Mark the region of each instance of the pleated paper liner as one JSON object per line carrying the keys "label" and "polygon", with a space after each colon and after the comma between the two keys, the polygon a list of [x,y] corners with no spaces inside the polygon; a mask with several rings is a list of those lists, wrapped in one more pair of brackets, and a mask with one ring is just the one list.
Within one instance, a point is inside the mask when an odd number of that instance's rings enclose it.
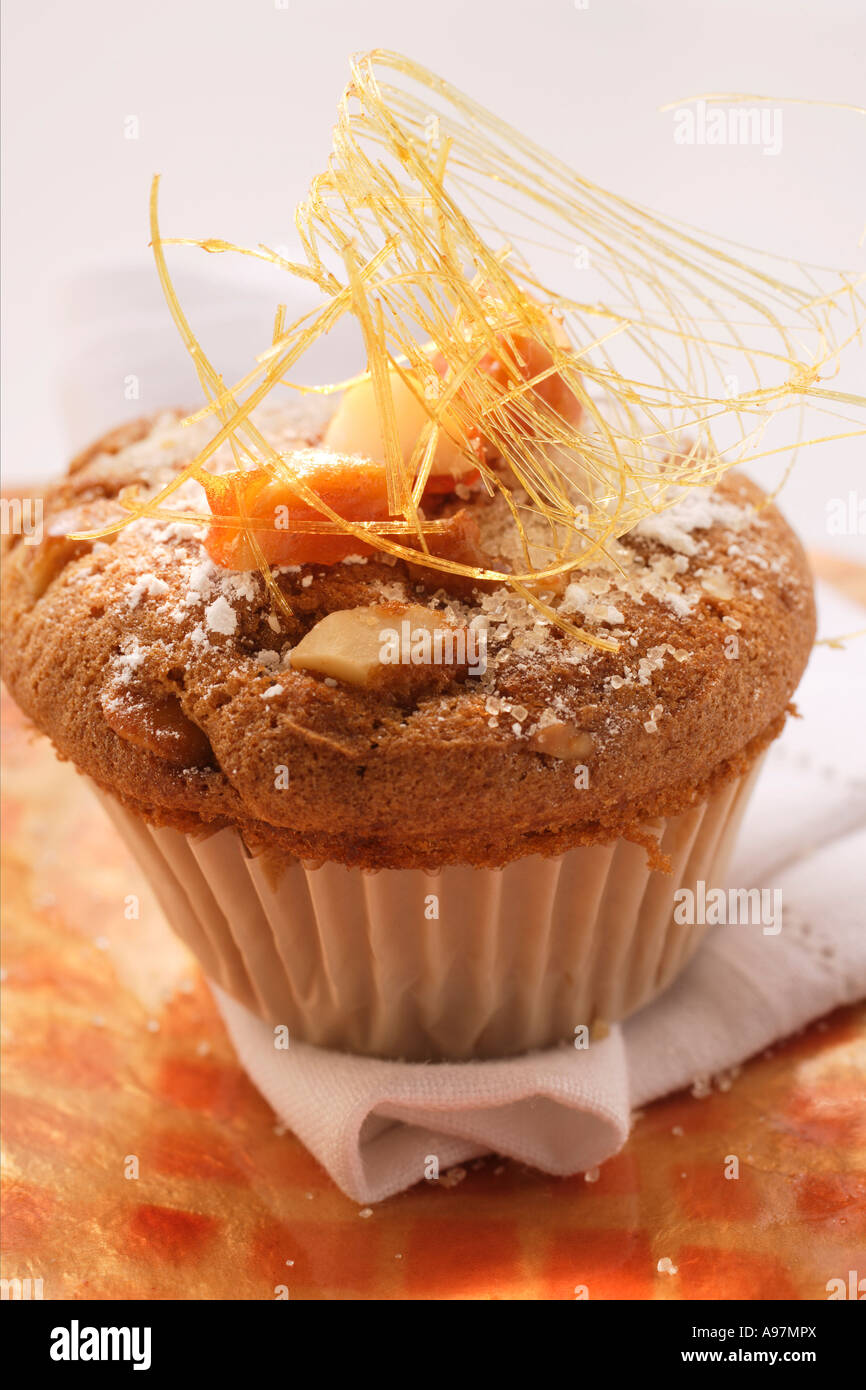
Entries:
{"label": "pleated paper liner", "polygon": [[149,825],[101,791],[98,796],[147,875],[171,924],[215,983],[266,1020],[287,1026],[290,1037],[323,1047],[387,1058],[430,1061],[501,1057],[574,1040],[576,1027],[601,1025],[624,1018],[661,992],[681,971],[701,941],[705,927],[673,922],[674,892],[699,882],[721,887],[746,801],[759,769],[757,763],[744,777],[727,783],[705,803],[659,824],[659,844],[671,861],[671,874],[650,870],[644,848],[624,840],[569,851],[558,857],[527,856],[497,871],[449,865],[434,873],[417,870],[365,871],[330,862],[313,868],[290,856],[276,874],[273,861],[251,856],[236,831],[225,829],[199,839]]}

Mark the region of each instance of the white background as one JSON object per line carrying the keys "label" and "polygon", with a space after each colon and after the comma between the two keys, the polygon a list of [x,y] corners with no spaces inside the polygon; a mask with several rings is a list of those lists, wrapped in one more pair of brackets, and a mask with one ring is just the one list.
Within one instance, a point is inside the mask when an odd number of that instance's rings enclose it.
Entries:
{"label": "white background", "polygon": [[[163,233],[290,245],[293,208],[327,158],[335,109],[352,51],[381,46],[405,52],[452,81],[599,183],[644,204],[743,241],[817,263],[864,268],[866,255],[857,243],[866,221],[866,120],[852,113],[810,106],[785,106],[783,151],[774,159],[753,147],[689,147],[674,144],[672,115],[658,112],[664,103],[703,93],[742,92],[866,105],[866,0],[589,0],[586,9],[568,0],[287,0],[5,0],[4,465],[8,481],[45,477],[59,470],[70,450],[124,417],[178,401],[198,401],[185,356],[162,305],[147,251],[147,204],[151,175],[161,172]],[[192,313],[229,377],[240,373],[266,341],[280,286],[254,275],[237,279],[225,259],[181,249],[172,255]],[[862,439],[806,452],[784,494],[784,507],[810,544],[866,556],[866,537],[827,535],[826,500],[865,488]],[[846,369],[846,389],[863,390],[866,374],[863,354]],[[141,378],[141,400],[124,400],[124,378],[133,371]],[[124,122],[138,120],[139,139],[124,138]]]}

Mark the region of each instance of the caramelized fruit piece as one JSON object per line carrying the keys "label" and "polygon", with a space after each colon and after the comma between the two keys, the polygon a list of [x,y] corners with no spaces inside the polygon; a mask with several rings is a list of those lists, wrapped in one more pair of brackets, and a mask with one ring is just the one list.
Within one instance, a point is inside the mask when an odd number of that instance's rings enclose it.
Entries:
{"label": "caramelized fruit piece", "polygon": [[[491,352],[486,353],[479,362],[477,370],[488,375],[505,390],[517,387],[521,381],[526,383],[554,366],[554,358],[546,345],[537,339],[524,334],[497,335],[497,340],[518,366],[517,374],[510,360]],[[539,402],[576,428],[583,414],[581,401],[558,371],[553,372],[535,385],[530,392],[503,407],[513,430],[526,435],[527,424],[520,400],[531,400],[537,410]],[[478,430],[478,445],[484,459],[494,459],[498,453],[495,443]],[[437,352],[432,359],[434,368],[439,374],[445,376],[448,369],[446,358]]]}
{"label": "caramelized fruit piece", "polygon": [[[256,529],[256,535],[266,561],[276,566],[309,563],[334,564],[350,555],[370,555],[375,547],[351,535],[323,534],[293,529],[298,521],[308,521],[318,515],[287,482],[275,478],[267,468],[257,468],[221,475],[202,475],[202,480],[214,519],[204,543],[212,559],[225,568],[239,570],[256,568],[255,556],[246,534],[233,526],[220,526],[217,518],[241,515],[240,493],[246,514],[253,520],[269,522],[267,529]],[[351,521],[381,521],[389,518],[385,466],[371,459],[311,451],[295,459],[293,466],[316,493],[339,515]]]}
{"label": "caramelized fruit piece", "polygon": [[[315,519],[318,514],[289,483],[273,476],[269,469],[262,467],[221,475],[202,475],[201,479],[215,520],[204,542],[212,559],[225,568],[239,570],[256,568],[256,559],[246,534],[235,527],[220,526],[215,518],[241,515],[241,500],[249,518],[269,523],[267,529],[256,529],[256,536],[267,563],[277,565],[312,563],[334,564],[349,555],[371,553],[373,547],[349,534],[320,534],[292,529],[295,523]],[[351,458],[322,451],[309,451],[292,459],[292,467],[317,495],[340,516],[351,521],[386,520],[388,513],[385,471],[381,464],[367,458]]]}
{"label": "caramelized fruit piece", "polygon": [[[385,447],[372,380],[366,379],[346,390],[326,430],[323,446],[345,455],[363,455],[385,465]],[[478,472],[471,460],[467,459],[451,436],[460,437],[459,423],[452,418],[450,434],[447,415],[440,430],[425,492],[440,493],[452,491],[458,482],[469,483],[477,480]],[[397,435],[404,463],[408,465],[423,430],[430,423],[430,417],[417,397],[396,372],[392,371],[389,378]]]}
{"label": "caramelized fruit piece", "polygon": [[[245,533],[234,526],[219,526],[218,517],[246,516],[268,525],[255,531],[265,561],[270,564],[336,563],[352,554],[369,554],[375,547],[352,536],[297,530],[297,523],[313,519],[317,515],[291,483],[275,477],[269,469],[261,467],[223,475],[204,474],[201,479],[215,520],[204,542],[212,560],[226,568],[239,570],[256,568],[256,557]],[[297,453],[290,462],[293,469],[334,512],[349,521],[382,521],[389,518],[384,443],[372,381],[365,379],[346,391],[325,432],[322,449]],[[477,480],[479,471],[444,429],[439,437],[424,495],[440,495]],[[398,441],[407,464],[429,419],[422,404],[398,374],[392,371],[390,381]],[[518,359],[522,380],[529,380],[553,365],[552,355],[541,342],[522,334],[498,338]],[[534,396],[575,425],[581,417],[580,401],[558,372],[533,387]],[[497,354],[487,353],[478,367],[507,388],[515,384],[514,371]],[[478,432],[478,450],[493,455],[494,445]],[[431,359],[435,369],[444,376],[448,365],[439,353]],[[516,403],[503,409],[512,412],[515,428],[521,428],[520,408]]]}

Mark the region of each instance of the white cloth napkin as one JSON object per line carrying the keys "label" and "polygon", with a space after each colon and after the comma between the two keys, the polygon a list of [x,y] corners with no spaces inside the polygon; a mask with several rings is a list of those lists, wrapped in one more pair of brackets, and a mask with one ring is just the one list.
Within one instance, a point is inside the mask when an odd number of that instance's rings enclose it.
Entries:
{"label": "white cloth napkin", "polygon": [[[752,924],[713,928],[685,973],[656,1001],[584,1051],[566,1046],[509,1060],[427,1065],[365,1059],[293,1043],[288,1051],[275,1051],[270,1028],[216,988],[216,999],[243,1066],[286,1126],[296,1133],[348,1196],[364,1204],[381,1200],[429,1175],[432,1156],[441,1174],[453,1165],[493,1151],[563,1176],[593,1168],[615,1153],[628,1138],[632,1108],[692,1082],[725,1070],[832,1009],[866,995],[866,710],[866,641],[865,637],[840,650],[817,646],[796,698],[803,720],[791,720],[770,755],[745,819],[730,883],[782,890],[783,927],[775,936]],[[820,636],[837,636],[866,626],[864,612],[823,585],[819,587]]]}

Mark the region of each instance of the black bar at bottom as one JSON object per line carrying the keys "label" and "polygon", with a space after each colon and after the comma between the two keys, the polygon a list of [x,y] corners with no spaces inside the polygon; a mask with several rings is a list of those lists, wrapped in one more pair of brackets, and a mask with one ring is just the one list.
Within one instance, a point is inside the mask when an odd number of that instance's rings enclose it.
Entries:
{"label": "black bar at bottom", "polygon": [[[382,1353],[400,1332],[401,1316],[389,1308],[387,1324],[380,1325],[369,1302],[353,1312],[344,1301],[316,1315],[315,1305],[293,1306],[291,1302],[31,1302],[10,1300],[5,1304],[4,1351],[18,1373],[36,1372],[61,1381],[71,1375],[153,1375],[189,1371],[256,1377],[309,1375],[317,1361],[331,1378],[342,1348],[357,1373],[383,1373]],[[804,1366],[820,1373],[822,1380],[862,1363],[864,1311],[839,1302],[575,1302],[550,1329],[566,1339],[577,1356],[575,1378],[590,1370],[584,1351],[604,1356],[608,1373],[616,1376],[633,1367],[646,1374],[664,1375],[675,1367],[698,1370],[711,1364],[731,1368]],[[403,1355],[387,1373],[387,1379],[411,1381],[419,1372],[427,1377],[436,1363],[434,1347],[441,1348],[439,1364],[467,1374],[464,1336],[458,1347],[443,1337],[443,1309],[432,1311],[428,1302],[420,1313],[422,1325],[413,1324],[409,1307],[406,1326],[436,1333],[423,1341],[423,1366],[414,1367]],[[499,1345],[490,1339],[491,1325],[475,1319],[470,1340],[494,1364],[520,1334],[512,1319],[503,1328]]]}

